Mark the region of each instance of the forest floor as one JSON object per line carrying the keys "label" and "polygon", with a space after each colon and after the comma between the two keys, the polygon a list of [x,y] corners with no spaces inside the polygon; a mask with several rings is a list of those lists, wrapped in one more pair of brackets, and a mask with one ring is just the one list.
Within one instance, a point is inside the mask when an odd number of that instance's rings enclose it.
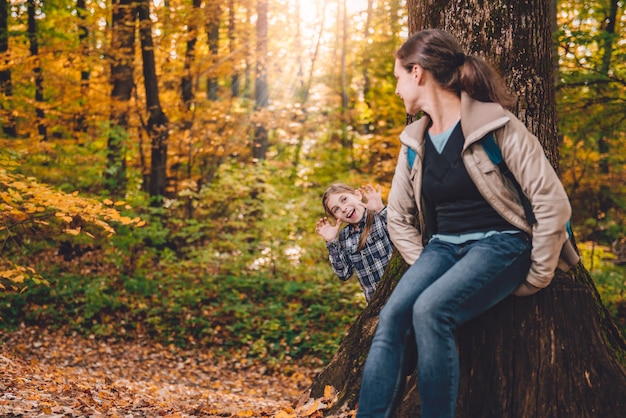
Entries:
{"label": "forest floor", "polygon": [[317,371],[303,367],[288,366],[271,370],[261,365],[249,365],[233,360],[216,359],[209,351],[198,349],[184,351],[147,341],[106,342],[37,329],[24,328],[13,333],[3,335],[0,347],[0,417],[116,417],[124,418],[145,417],[268,417],[285,418],[322,416],[321,409],[326,406],[321,400],[307,399],[305,392]]}

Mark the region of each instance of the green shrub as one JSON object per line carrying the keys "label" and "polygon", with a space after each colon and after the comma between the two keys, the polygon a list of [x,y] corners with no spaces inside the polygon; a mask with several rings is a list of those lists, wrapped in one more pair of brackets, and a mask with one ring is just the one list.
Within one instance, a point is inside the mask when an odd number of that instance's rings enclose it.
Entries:
{"label": "green shrub", "polygon": [[621,330],[622,335],[626,336],[626,267],[613,264],[615,257],[611,252],[609,248],[591,243],[583,243],[578,245],[582,260],[584,265],[590,273],[594,281],[603,302],[613,317],[615,322]]}

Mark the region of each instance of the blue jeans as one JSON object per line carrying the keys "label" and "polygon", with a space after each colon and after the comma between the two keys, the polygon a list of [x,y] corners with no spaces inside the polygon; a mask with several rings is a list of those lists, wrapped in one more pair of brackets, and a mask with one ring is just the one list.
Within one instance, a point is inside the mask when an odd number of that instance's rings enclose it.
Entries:
{"label": "blue jeans", "polygon": [[453,418],[455,414],[459,377],[459,362],[454,331],[462,324],[486,311],[512,293],[526,279],[530,265],[531,239],[524,233],[511,234],[499,233],[480,240],[458,245],[434,239],[427,244],[418,260],[408,269],[396,286],[379,316],[379,323],[365,365],[360,392],[357,417],[391,417],[402,396],[406,377],[405,355],[411,336],[415,335],[418,357],[418,378],[422,418]]}

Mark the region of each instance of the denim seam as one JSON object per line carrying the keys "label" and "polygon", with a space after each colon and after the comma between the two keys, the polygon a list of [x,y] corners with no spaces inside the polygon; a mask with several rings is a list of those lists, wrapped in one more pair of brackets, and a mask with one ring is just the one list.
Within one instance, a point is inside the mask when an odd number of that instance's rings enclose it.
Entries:
{"label": "denim seam", "polygon": [[[384,418],[390,418],[396,406],[397,400],[398,395],[399,397],[399,390],[401,386],[401,380],[406,378],[403,372],[405,368],[401,367],[398,373],[398,377],[394,386],[394,389],[392,393],[392,398],[390,403],[385,413]],[[400,358],[400,365],[403,366],[404,364],[406,352],[406,345],[407,341],[406,336],[404,340],[404,345],[402,348]]]}

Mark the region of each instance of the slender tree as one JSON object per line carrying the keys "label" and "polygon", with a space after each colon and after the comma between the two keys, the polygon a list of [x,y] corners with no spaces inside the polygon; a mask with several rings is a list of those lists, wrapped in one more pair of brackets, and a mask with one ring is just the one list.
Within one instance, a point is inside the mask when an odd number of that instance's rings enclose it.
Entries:
{"label": "slender tree", "polygon": [[45,122],[44,101],[43,72],[39,55],[39,46],[37,22],[36,18],[38,6],[37,0],[27,0],[28,27],[28,31],[30,54],[33,59],[35,64],[33,69],[35,81],[35,97],[38,135],[41,140],[47,141],[47,128]]}
{"label": "slender tree", "polygon": [[[292,179],[296,179],[301,157],[301,152],[307,133],[307,127],[306,122],[310,114],[307,109],[308,101],[320,50],[325,22],[327,1],[324,0],[317,13],[319,18],[318,29],[314,49],[311,58],[309,71],[305,80],[302,65],[302,56],[298,55],[298,76],[299,80],[297,97],[299,100],[301,115],[299,119],[301,126],[298,136],[298,138],[294,152],[294,158],[292,168]],[[296,36],[296,46],[300,52],[301,28],[298,24]],[[300,16],[300,3],[296,1],[296,16]]]}
{"label": "slender tree", "polygon": [[207,18],[207,23],[206,28],[208,45],[211,56],[212,65],[210,71],[210,75],[207,81],[207,96],[209,100],[214,101],[218,100],[218,79],[216,75],[217,71],[217,67],[219,50],[219,33],[221,18],[220,20],[221,9],[219,1],[213,1],[206,4]]}
{"label": "slender tree", "polygon": [[231,91],[232,97],[238,97],[240,88],[239,72],[238,63],[236,59],[236,49],[237,51],[236,43],[235,30],[236,26],[235,15],[235,4],[234,0],[229,0],[228,7],[229,15],[228,34],[230,55],[234,62],[234,67],[232,72],[231,81]]}
{"label": "slender tree", "polygon": [[[146,106],[149,116],[146,128],[151,140],[151,163],[149,185],[149,195],[154,198],[166,196],[167,178],[167,150],[169,134],[169,121],[161,106],[159,92],[154,52],[154,45],[152,35],[152,21],[150,17],[150,0],[141,0],[138,4],[138,13],[140,25],[140,35],[144,82],[146,97]],[[158,199],[154,199],[155,204],[158,204]]]}
{"label": "slender tree", "polygon": [[[626,371],[620,361],[626,353],[626,345],[603,305],[587,271],[580,264],[567,274],[558,271],[552,284],[541,292],[526,298],[510,297],[483,315],[462,326],[457,334],[461,363],[461,379],[458,409],[458,417],[504,418],[533,417],[577,418],[610,417],[626,408]],[[470,53],[483,54],[505,74],[510,88],[520,95],[516,113],[541,140],[547,156],[556,168],[558,156],[555,116],[552,33],[554,10],[549,3],[541,0],[486,2],[475,0],[436,3],[424,0],[408,0],[409,16],[409,31],[413,33],[424,28],[437,27],[453,33]],[[334,359],[312,383],[310,396],[321,397],[326,384],[339,389],[339,401],[334,404],[333,410],[355,407],[363,365],[375,329],[377,316],[393,286],[406,267],[397,255],[392,261],[374,299],[350,329]],[[403,401],[397,415],[401,417],[419,417],[419,399],[415,372],[410,375]]]}
{"label": "slender tree", "polygon": [[[250,57],[247,53],[245,56],[244,78],[243,89],[243,97],[247,98],[251,98],[252,86],[252,72],[253,66],[250,59]],[[246,44],[251,43],[253,29],[249,24],[244,31],[240,31],[244,34],[243,42]],[[255,0],[248,0],[245,5],[246,15],[246,22],[251,22],[252,16],[252,11],[253,7],[249,5]]]}
{"label": "slender tree", "polygon": [[[9,13],[9,4],[7,0],[0,0],[0,55],[7,56],[9,49],[9,25],[8,21]],[[12,80],[11,71],[8,58],[4,58],[4,62],[0,71],[0,93],[3,97],[3,102],[10,103],[13,94]],[[17,132],[15,120],[11,113],[10,104],[8,106],[2,103],[3,117],[2,129],[4,134],[11,137],[16,136]]]}
{"label": "slender tree", "polygon": [[[257,37],[256,46],[256,54],[255,95],[255,109],[259,111],[268,107],[269,103],[269,89],[267,79],[268,29],[268,22],[267,18],[268,10],[268,0],[257,0],[257,14],[256,33]],[[254,142],[252,156],[258,160],[265,160],[268,145],[268,134],[267,129],[260,117],[256,119],[254,127]]]}
{"label": "slender tree", "polygon": [[[371,84],[370,70],[368,65],[370,58],[369,56],[364,54],[362,67],[363,85],[363,95],[369,108],[369,99]],[[372,27],[371,29],[373,10],[373,0],[368,0],[367,3],[366,17],[365,24],[363,30],[364,39],[368,40],[371,34]]]}
{"label": "slender tree", "polygon": [[126,171],[126,150],[127,135],[130,128],[129,121],[130,102],[134,86],[133,70],[134,66],[134,47],[136,39],[136,13],[133,0],[114,0],[112,6],[111,39],[111,83],[113,87],[111,92],[110,129],[107,144],[107,168],[105,172],[105,186],[111,195],[120,198],[124,196],[127,182]]}
{"label": "slender tree", "polygon": [[347,130],[348,122],[348,78],[346,65],[348,42],[348,17],[346,0],[339,0],[338,5],[338,19],[341,23],[341,35],[340,58],[340,90],[341,104],[340,108],[341,126],[341,142],[343,147],[350,151],[351,161],[354,161],[353,154],[352,143],[349,138]]}
{"label": "slender tree", "polygon": [[[192,0],[192,6],[193,10],[188,25],[188,38],[186,44],[185,58],[184,59],[183,76],[181,82],[181,93],[183,105],[186,111],[190,111],[194,106],[195,100],[195,96],[193,88],[193,77],[191,68],[194,63],[196,52],[196,47],[198,36],[198,26],[195,18],[200,15],[201,0]],[[187,122],[186,129],[190,127]]]}
{"label": "slender tree", "polygon": [[[86,22],[88,14],[85,0],[77,0],[76,5],[77,16],[78,16],[80,22],[78,27],[79,37],[79,44],[80,42],[83,57],[88,58],[90,54],[89,41],[89,28]],[[80,84],[81,103],[83,105],[88,95],[90,78],[90,72],[86,64],[82,64]],[[86,116],[85,112],[80,112],[76,117],[76,122],[75,129],[79,132],[86,132]]]}

